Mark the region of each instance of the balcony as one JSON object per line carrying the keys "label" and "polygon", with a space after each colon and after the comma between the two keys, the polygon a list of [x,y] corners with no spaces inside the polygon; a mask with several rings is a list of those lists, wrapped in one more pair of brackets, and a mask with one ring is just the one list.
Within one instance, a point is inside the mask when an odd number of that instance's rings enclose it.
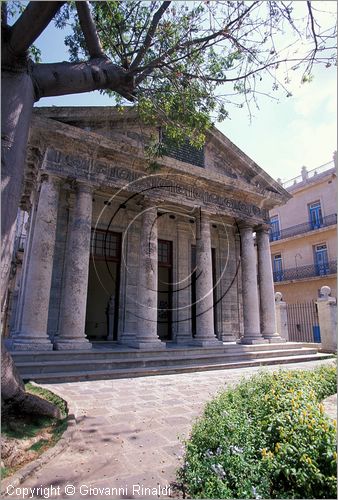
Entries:
{"label": "balcony", "polygon": [[273,278],[275,283],[280,282],[296,280],[307,278],[318,277],[330,275],[337,273],[337,259],[326,263],[315,264],[279,270],[273,272]]}
{"label": "balcony", "polygon": [[321,228],[326,227],[337,224],[337,214],[331,214],[321,218],[321,220],[316,222],[310,221],[283,229],[282,230],[270,229],[270,236],[269,234],[270,242],[275,241],[305,233],[316,230]]}

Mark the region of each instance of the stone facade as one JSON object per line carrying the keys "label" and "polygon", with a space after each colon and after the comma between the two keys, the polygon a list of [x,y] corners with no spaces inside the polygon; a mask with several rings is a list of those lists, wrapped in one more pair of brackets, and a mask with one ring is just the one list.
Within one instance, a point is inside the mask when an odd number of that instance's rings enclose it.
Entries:
{"label": "stone facade", "polygon": [[[30,212],[30,227],[18,300],[13,310],[11,337],[14,349],[90,349],[92,340],[113,340],[121,344],[140,349],[164,350],[168,341],[180,344],[216,347],[224,342],[259,343],[281,341],[276,328],[271,262],[268,258],[268,234],[266,228],[269,210],[290,198],[287,192],[217,130],[211,131],[203,152],[189,157],[189,146],[179,153],[157,159],[157,171],[150,171],[144,148],[151,137],[160,136],[159,129],[141,126],[133,110],[117,111],[113,108],[38,108],[35,113],[30,136],[30,151],[37,151],[34,169],[38,171],[38,182],[30,189],[25,185],[25,209]],[[257,247],[253,238],[257,232]]]}

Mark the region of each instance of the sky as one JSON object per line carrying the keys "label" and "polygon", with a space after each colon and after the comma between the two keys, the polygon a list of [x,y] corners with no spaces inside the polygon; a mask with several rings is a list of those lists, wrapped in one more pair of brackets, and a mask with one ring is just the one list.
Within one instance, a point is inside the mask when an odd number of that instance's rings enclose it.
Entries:
{"label": "sky", "polygon": [[[310,170],[331,161],[335,150],[337,150],[337,67],[324,68],[320,66],[315,69],[313,82],[300,84],[295,77],[291,84],[292,97],[281,95],[278,101],[262,96],[258,100],[259,109],[253,109],[251,121],[246,109],[229,108],[230,118],[215,126],[273,178],[285,181],[300,175],[301,168],[305,165]],[[63,43],[65,33],[51,24],[37,40],[36,46],[41,49],[43,62],[57,62],[68,59],[67,50]],[[41,99],[35,106],[110,106],[114,104],[113,100],[96,92]],[[336,4],[336,2],[320,2],[324,4]]]}

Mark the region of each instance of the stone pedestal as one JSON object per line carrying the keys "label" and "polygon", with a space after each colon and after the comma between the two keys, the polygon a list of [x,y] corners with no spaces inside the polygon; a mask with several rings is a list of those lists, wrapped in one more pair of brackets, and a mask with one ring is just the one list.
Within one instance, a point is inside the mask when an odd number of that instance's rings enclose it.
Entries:
{"label": "stone pedestal", "polygon": [[282,299],[282,294],[279,292],[275,292],[275,305],[276,321],[276,325],[277,331],[284,341],[288,341],[289,339],[288,329],[287,312],[287,304]]}
{"label": "stone pedestal", "polygon": [[253,230],[251,225],[244,223],[239,224],[241,243],[241,256],[242,278],[243,312],[244,334],[238,343],[247,344],[258,344],[268,342],[261,336],[260,329],[259,300],[258,294],[257,273],[256,259],[253,235]]}
{"label": "stone pedestal", "polygon": [[193,342],[194,346],[221,346],[222,344],[216,337],[214,331],[213,292],[212,263],[210,226],[209,219],[207,213],[201,212],[199,221],[197,219],[196,230],[196,335]]}
{"label": "stone pedestal", "polygon": [[52,344],[47,333],[47,326],[53,263],[59,194],[59,180],[50,176],[43,175],[36,215],[36,221],[31,246],[30,257],[28,264],[25,293],[23,300],[20,330],[13,343],[13,350],[52,350]]}
{"label": "stone pedestal", "polygon": [[329,296],[331,289],[327,286],[323,286],[321,289],[321,297],[317,301],[318,312],[321,342],[321,349],[326,352],[337,352],[337,307],[336,298]]}
{"label": "stone pedestal", "polygon": [[138,286],[137,291],[137,332],[134,347],[141,349],[164,349],[167,345],[161,342],[157,334],[157,322],[158,308],[157,310],[158,294],[157,290],[158,284],[158,254],[157,231],[157,210],[146,203],[143,208],[139,254]]}
{"label": "stone pedestal", "polygon": [[275,307],[274,288],[269,237],[269,227],[261,225],[257,230],[256,237],[258,252],[258,273],[260,297],[260,316],[261,332],[264,338],[271,343],[280,342],[284,341],[277,331],[275,313]]}
{"label": "stone pedestal", "polygon": [[54,342],[55,350],[88,349],[92,348],[91,344],[85,336],[85,324],[88,280],[91,233],[92,205],[92,188],[83,183],[79,182],[77,186],[76,198],[71,221],[69,239],[67,243],[66,256],[65,260],[66,264],[63,294],[61,303],[60,328]]}

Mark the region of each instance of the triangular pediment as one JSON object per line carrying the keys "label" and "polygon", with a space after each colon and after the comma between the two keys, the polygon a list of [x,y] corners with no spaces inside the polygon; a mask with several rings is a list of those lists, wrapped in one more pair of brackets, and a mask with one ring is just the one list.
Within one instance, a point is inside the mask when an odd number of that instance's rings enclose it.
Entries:
{"label": "triangular pediment", "polygon": [[[231,188],[245,193],[271,199],[273,205],[285,203],[291,196],[284,189],[250,158],[217,129],[214,128],[210,130],[204,150],[204,167],[189,160],[189,156],[178,159],[162,159],[166,165],[186,169],[199,178],[205,177],[210,179],[214,176],[217,181],[223,183]],[[121,146],[121,150],[128,146],[142,154],[149,139],[158,133],[158,127],[143,126],[138,120],[136,111],[132,108],[100,107],[54,107],[50,108],[35,108],[35,115],[54,120],[86,132],[93,138],[95,134],[113,143]]]}

